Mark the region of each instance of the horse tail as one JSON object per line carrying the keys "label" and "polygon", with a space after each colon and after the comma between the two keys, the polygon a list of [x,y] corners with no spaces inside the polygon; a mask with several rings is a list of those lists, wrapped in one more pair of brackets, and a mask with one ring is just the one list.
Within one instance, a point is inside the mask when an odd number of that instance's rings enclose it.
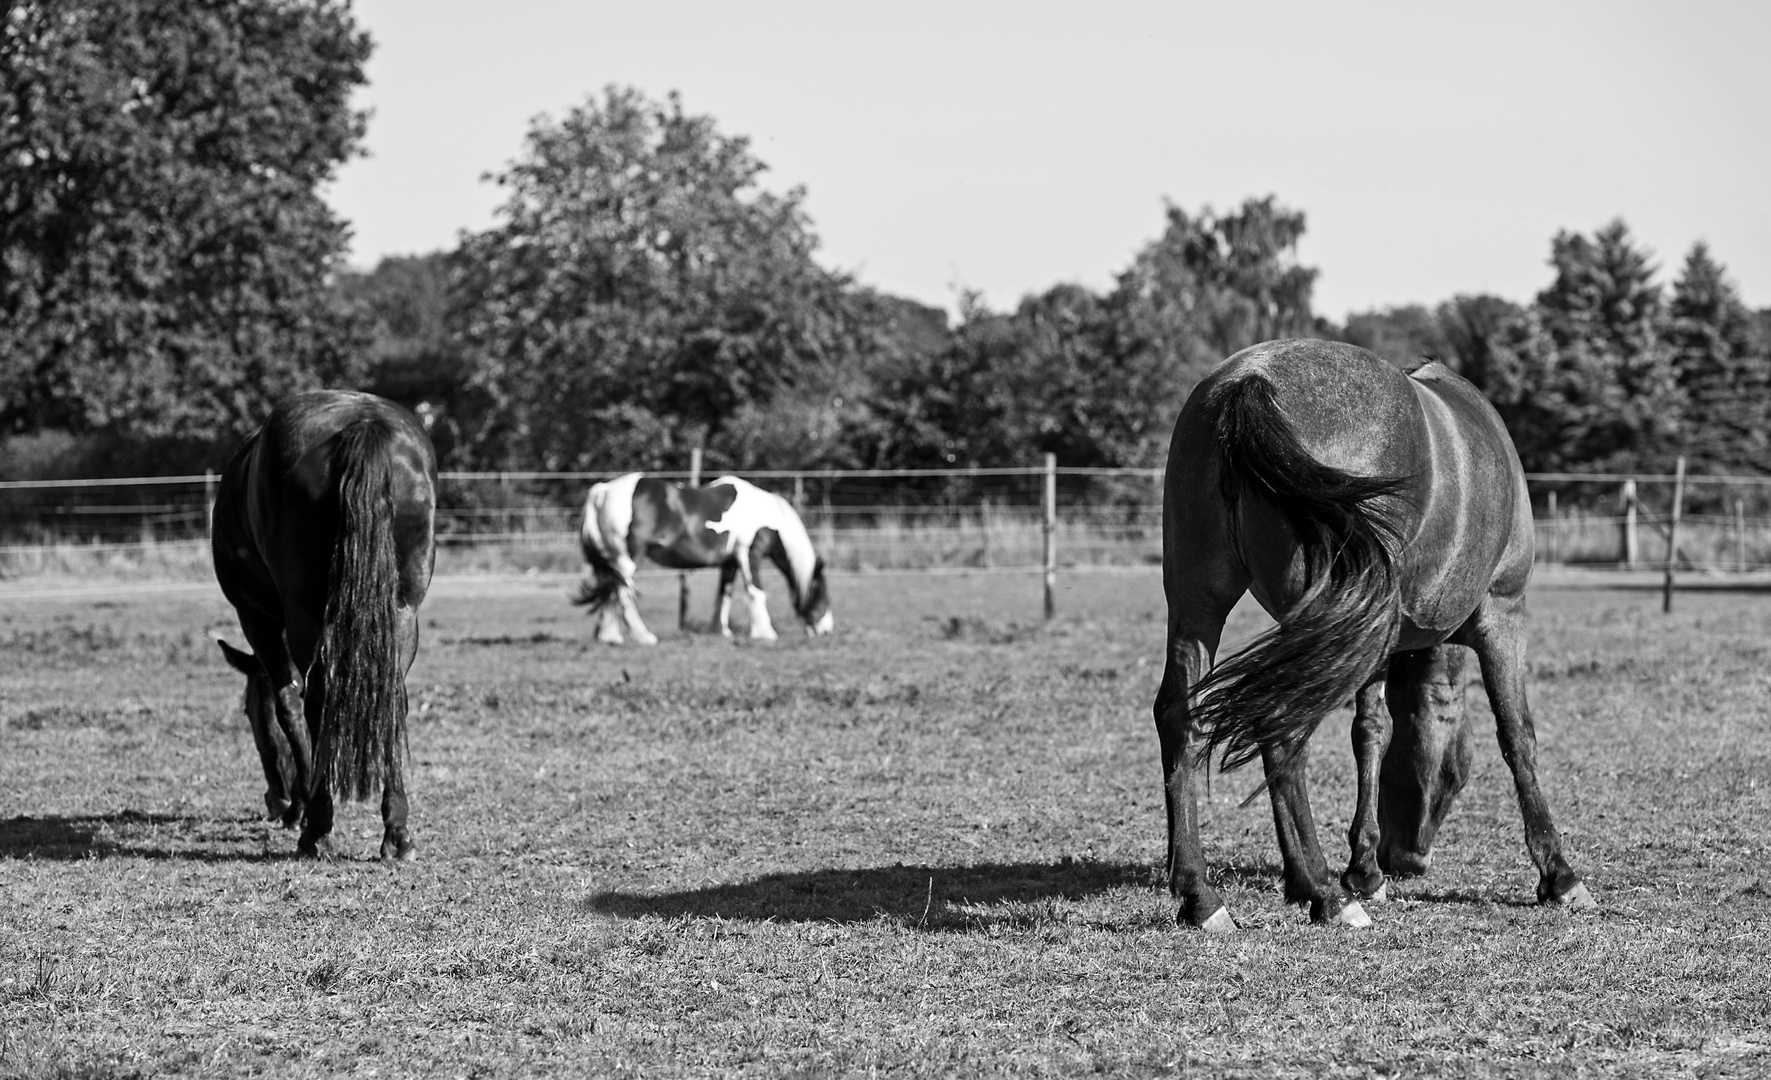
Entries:
{"label": "horse tail", "polygon": [[622,584],[622,576],[604,547],[603,530],[598,518],[609,487],[600,483],[592,486],[586,501],[585,515],[580,534],[581,549],[586,566],[586,575],[569,598],[573,604],[586,606],[588,615],[595,615],[616,598]]}
{"label": "horse tail", "polygon": [[1370,679],[1394,647],[1402,621],[1398,569],[1400,525],[1384,501],[1405,493],[1407,478],[1355,475],[1313,459],[1283,415],[1272,382],[1257,373],[1216,387],[1205,407],[1222,460],[1220,483],[1232,530],[1236,529],[1238,501],[1252,491],[1284,515],[1303,557],[1304,593],[1277,617],[1278,625],[1202,678],[1192,714],[1205,739],[1201,759],[1221,751],[1224,769],[1234,769],[1259,757],[1263,745],[1286,747],[1285,767],[1326,715],[1356,693]]}
{"label": "horse tail", "polygon": [[395,548],[391,453],[395,431],[379,418],[356,421],[339,433],[332,450],[338,488],[338,532],[330,566],[328,596],[316,659],[325,679],[316,752],[318,778],[341,798],[367,799],[384,775],[393,775],[396,755],[405,744],[405,692],[396,620],[399,579]]}

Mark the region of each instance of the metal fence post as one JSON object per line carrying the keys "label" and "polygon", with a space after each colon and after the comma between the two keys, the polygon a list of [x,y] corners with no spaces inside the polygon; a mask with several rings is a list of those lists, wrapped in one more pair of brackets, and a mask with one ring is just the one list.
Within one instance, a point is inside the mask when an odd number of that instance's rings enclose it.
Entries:
{"label": "metal fence post", "polygon": [[[688,625],[690,597],[689,577],[687,572],[679,573],[679,629],[686,630]],[[691,455],[688,486],[699,487],[703,460],[703,448],[696,447],[691,450]]]}
{"label": "metal fence post", "polygon": [[1552,564],[1559,562],[1559,517],[1557,492],[1552,489],[1547,494],[1548,539],[1549,557],[1547,561]]}
{"label": "metal fence post", "polygon": [[1663,591],[1663,613],[1670,613],[1672,609],[1678,548],[1677,544],[1682,505],[1686,465],[1684,456],[1680,455],[1677,459],[1668,534],[1666,564]]}
{"label": "metal fence post", "polygon": [[1056,453],[1046,453],[1044,471],[1044,520],[1043,537],[1044,617],[1049,621],[1055,617],[1055,587],[1056,557],[1055,540],[1056,518]]}

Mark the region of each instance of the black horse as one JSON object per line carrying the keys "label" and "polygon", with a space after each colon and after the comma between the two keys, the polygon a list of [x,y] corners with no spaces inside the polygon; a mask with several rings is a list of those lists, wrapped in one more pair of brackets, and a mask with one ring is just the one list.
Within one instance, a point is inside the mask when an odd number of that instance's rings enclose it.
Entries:
{"label": "black horse", "polygon": [[418,649],[418,609],[428,588],[434,562],[435,459],[430,441],[412,415],[387,400],[359,392],[314,391],[292,397],[244,442],[221,477],[213,512],[212,545],[216,573],[254,655],[220,644],[230,664],[247,675],[245,706],[265,772],[267,811],[288,826],[304,822],[298,845],[301,855],[317,855],[333,825],[332,796],[361,799],[382,786],[383,859],[414,857],[403,778],[407,700],[404,680]]}
{"label": "black horse", "polygon": [[[1214,370],[1191,394],[1173,432],[1165,489],[1164,574],[1169,613],[1165,671],[1153,709],[1161,746],[1169,825],[1168,878],[1182,921],[1217,932],[1236,928],[1207,877],[1200,845],[1192,765],[1218,750],[1230,769],[1260,758],[1273,806],[1288,900],[1309,903],[1313,921],[1370,922],[1355,897],[1382,898],[1385,874],[1422,873],[1430,860],[1432,840],[1468,774],[1469,732],[1462,708],[1463,647],[1475,650],[1492,704],[1501,750],[1514,778],[1541,902],[1591,908],[1592,898],[1566,860],[1536,775],[1534,731],[1525,693],[1525,589],[1533,564],[1533,529],[1521,465],[1499,417],[1474,387],[1435,361],[1406,374],[1363,349],[1321,341],[1277,341],[1245,349]],[[1306,741],[1328,712],[1351,698],[1357,703],[1353,735],[1359,790],[1348,870],[1335,882],[1321,852],[1307,793]],[[1246,590],[1277,620],[1276,628],[1213,670],[1224,619]]]}

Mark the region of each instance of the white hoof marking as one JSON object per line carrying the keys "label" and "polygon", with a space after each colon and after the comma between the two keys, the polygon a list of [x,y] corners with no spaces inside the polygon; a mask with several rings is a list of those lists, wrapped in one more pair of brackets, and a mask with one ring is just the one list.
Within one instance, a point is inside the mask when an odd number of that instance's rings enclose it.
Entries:
{"label": "white hoof marking", "polygon": [[1214,934],[1226,934],[1235,932],[1238,928],[1225,907],[1219,907],[1211,916],[1200,925],[1200,929],[1207,933]]}
{"label": "white hoof marking", "polygon": [[1351,901],[1336,916],[1334,921],[1355,929],[1367,928],[1372,925],[1372,921],[1358,901]]}
{"label": "white hoof marking", "polygon": [[1366,899],[1370,902],[1375,903],[1382,903],[1387,901],[1387,880],[1382,882],[1372,895]]}
{"label": "white hoof marking", "polygon": [[1596,909],[1597,905],[1584,883],[1578,883],[1575,887],[1555,901],[1559,905],[1571,911],[1583,911]]}

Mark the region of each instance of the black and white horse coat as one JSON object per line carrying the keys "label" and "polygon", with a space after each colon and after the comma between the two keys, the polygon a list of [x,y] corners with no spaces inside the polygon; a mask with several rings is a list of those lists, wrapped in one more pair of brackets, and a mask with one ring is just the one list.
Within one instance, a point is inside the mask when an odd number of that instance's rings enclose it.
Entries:
{"label": "black and white horse coat", "polygon": [[827,634],[833,627],[822,559],[816,555],[804,524],[788,501],[737,477],[723,476],[698,489],[632,473],[590,487],[580,535],[587,575],[574,601],[588,605],[599,620],[597,640],[619,645],[627,634],[640,644],[655,644],[657,639],[640,618],[635,597],[634,576],[641,555],[666,568],[683,569],[718,566],[722,569],[713,623],[722,634],[730,636],[730,592],[734,578],[743,581],[752,639],[774,640],[777,636],[768,612],[759,574],[764,560],[772,561],[788,581],[794,608],[810,634]]}

